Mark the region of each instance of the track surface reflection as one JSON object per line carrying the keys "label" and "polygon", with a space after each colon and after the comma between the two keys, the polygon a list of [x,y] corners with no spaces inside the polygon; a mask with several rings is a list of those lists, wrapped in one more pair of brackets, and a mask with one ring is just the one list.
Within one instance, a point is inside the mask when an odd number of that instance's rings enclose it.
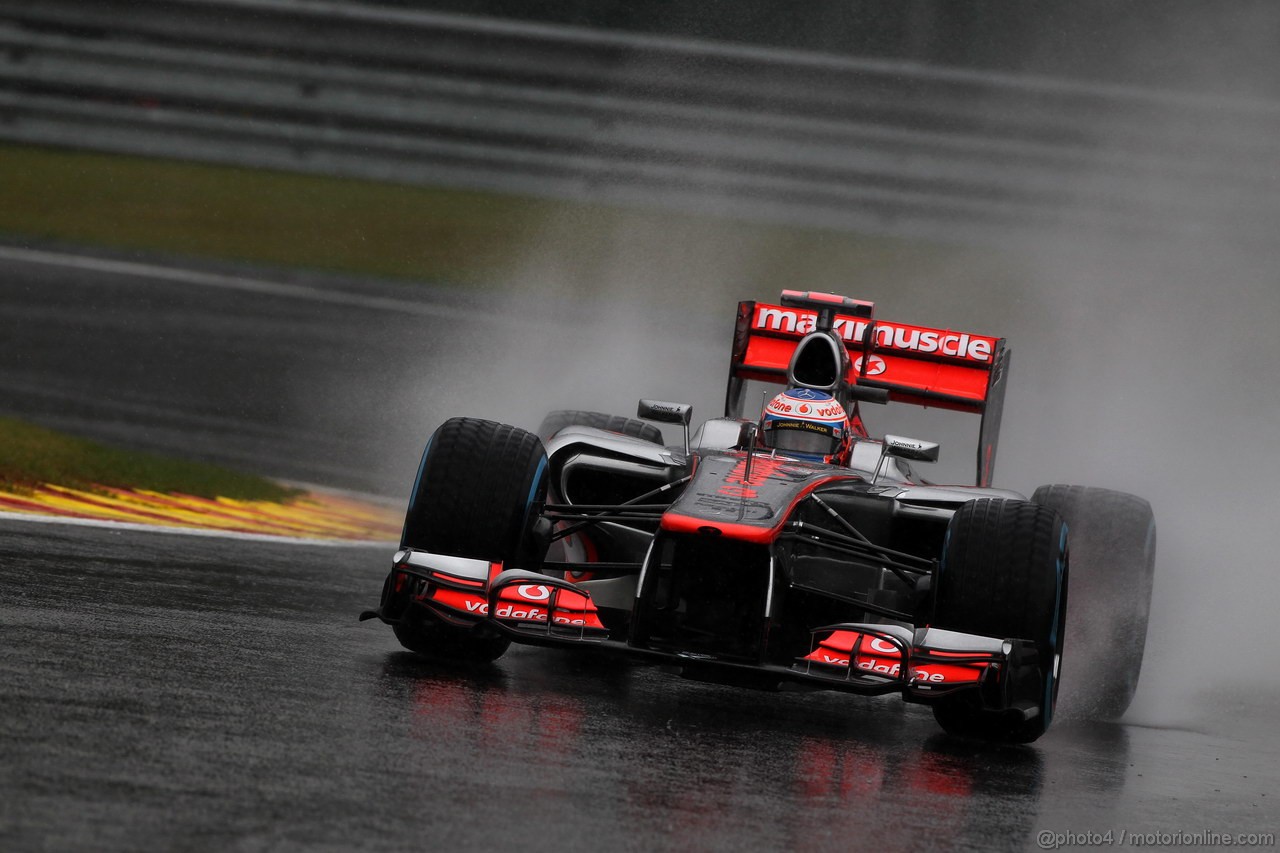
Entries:
{"label": "track surface reflection", "polygon": [[927,711],[897,702],[819,693],[760,693],[687,681],[665,671],[585,655],[516,647],[493,666],[471,671],[429,663],[398,649],[388,629],[354,617],[377,594],[388,555],[375,548],[329,548],[67,527],[0,520],[1,699],[0,843],[5,849],[364,848],[777,849],[988,850],[1033,848],[1041,831],[1274,831],[1276,747],[1233,733],[1066,723],[1031,748],[989,748],[940,735]]}

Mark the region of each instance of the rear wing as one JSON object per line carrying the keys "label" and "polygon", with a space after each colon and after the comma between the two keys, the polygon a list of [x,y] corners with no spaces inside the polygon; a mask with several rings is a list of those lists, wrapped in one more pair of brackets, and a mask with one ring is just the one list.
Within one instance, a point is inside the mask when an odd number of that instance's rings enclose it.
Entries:
{"label": "rear wing", "polygon": [[825,294],[784,291],[781,305],[748,301],[739,302],[726,400],[726,417],[742,417],[746,379],[787,385],[789,364],[800,340],[819,327],[818,312],[835,312],[831,329],[850,355],[846,380],[854,398],[869,399],[868,389],[889,401],[973,413],[982,417],[977,458],[977,486],[991,485],[1010,355],[1006,339],[873,319],[874,304]]}

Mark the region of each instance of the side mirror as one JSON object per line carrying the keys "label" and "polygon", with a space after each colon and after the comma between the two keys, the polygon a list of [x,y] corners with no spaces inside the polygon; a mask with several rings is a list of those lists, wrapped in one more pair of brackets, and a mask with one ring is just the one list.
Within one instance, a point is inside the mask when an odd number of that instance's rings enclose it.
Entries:
{"label": "side mirror", "polygon": [[684,447],[686,464],[691,464],[689,427],[693,405],[645,399],[641,399],[638,404],[637,417],[644,419],[663,423],[680,424],[683,428]]}
{"label": "side mirror", "polygon": [[639,401],[637,416],[642,419],[665,423],[680,424],[687,428],[691,419],[692,405],[645,399]]}
{"label": "side mirror", "polygon": [[939,459],[940,445],[934,442],[928,442],[900,436],[886,435],[884,439],[885,451],[887,455],[899,458],[916,461],[935,462]]}

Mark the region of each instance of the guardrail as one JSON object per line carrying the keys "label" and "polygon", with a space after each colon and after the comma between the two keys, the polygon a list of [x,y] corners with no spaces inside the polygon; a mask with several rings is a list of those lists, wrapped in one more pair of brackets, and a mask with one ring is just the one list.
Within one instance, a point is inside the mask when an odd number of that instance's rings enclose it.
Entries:
{"label": "guardrail", "polygon": [[1237,238],[1267,240],[1280,208],[1276,191],[1280,106],[886,62],[866,61],[312,0],[0,0],[0,139],[415,183],[449,185],[612,203],[653,205],[836,228],[988,240],[1014,229],[1102,228],[1110,232],[1219,231]]}

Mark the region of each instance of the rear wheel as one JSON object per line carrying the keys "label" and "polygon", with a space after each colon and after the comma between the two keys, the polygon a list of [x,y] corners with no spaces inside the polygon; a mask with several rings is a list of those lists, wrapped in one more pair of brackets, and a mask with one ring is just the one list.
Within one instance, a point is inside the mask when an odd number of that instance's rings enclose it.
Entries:
{"label": "rear wheel", "polygon": [[1035,740],[1047,730],[1055,709],[1064,633],[1067,585],[1066,527],[1055,511],[1024,501],[984,499],[964,503],[951,520],[934,586],[934,627],[998,638],[1013,638],[1033,641],[1038,651],[1038,675],[1023,676],[1018,683],[1020,694],[1011,697],[1039,710],[1027,719],[1019,710],[1001,711],[986,708],[975,690],[943,698],[933,705],[935,718],[948,733],[988,740],[1024,743]]}
{"label": "rear wheel", "polygon": [[[453,418],[437,429],[426,446],[405,519],[400,546],[437,554],[500,562],[507,568],[523,566],[537,568],[545,551],[545,539],[536,532],[541,506],[545,500],[547,460],[540,440],[533,434],[515,427],[479,419]],[[426,655],[467,660],[493,660],[507,650],[509,639],[447,625],[419,615],[394,625],[396,636],[406,648]]]}
{"label": "rear wheel", "polygon": [[544,441],[550,439],[555,433],[568,426],[585,426],[617,432],[660,445],[664,444],[664,438],[660,429],[654,425],[637,419],[597,412],[573,410],[557,410],[549,413],[544,419],[538,431]]}
{"label": "rear wheel", "polygon": [[1069,525],[1073,568],[1072,608],[1067,637],[1072,649],[1072,668],[1063,697],[1063,713],[1081,717],[1112,718],[1122,715],[1130,705],[1139,680],[1145,644],[1153,583],[1156,531],[1151,505],[1140,497],[1105,489],[1051,484],[1035,490],[1032,501],[1057,511]]}

